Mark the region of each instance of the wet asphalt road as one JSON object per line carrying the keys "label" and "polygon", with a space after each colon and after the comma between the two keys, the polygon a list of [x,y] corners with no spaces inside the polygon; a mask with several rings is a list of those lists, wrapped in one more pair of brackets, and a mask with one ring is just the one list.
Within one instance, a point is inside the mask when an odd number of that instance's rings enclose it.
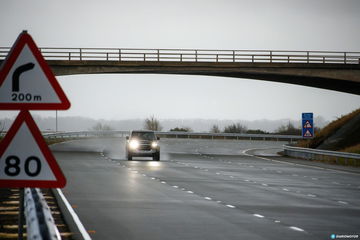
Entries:
{"label": "wet asphalt road", "polygon": [[[76,211],[92,239],[208,239],[331,239],[330,234],[360,234],[360,174],[343,171],[338,171],[315,167],[290,164],[275,154],[284,142],[212,140],[190,140],[162,139],[161,144],[162,153],[160,162],[153,161],[149,158],[134,158],[134,161],[125,161],[124,139],[118,138],[108,139],[92,139],[67,142],[52,147],[57,160],[63,170],[68,182],[63,192]],[[262,155],[257,157],[251,154]]]}

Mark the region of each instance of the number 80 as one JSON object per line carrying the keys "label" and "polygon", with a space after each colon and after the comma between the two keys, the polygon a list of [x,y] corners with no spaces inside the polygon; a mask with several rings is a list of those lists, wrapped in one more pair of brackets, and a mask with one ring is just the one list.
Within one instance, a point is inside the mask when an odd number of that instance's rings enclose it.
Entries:
{"label": "number 80", "polygon": [[[28,176],[33,177],[37,176],[40,173],[41,169],[41,162],[39,158],[34,156],[29,156],[25,161],[24,168],[25,172]],[[11,176],[15,176],[19,175],[21,171],[20,164],[20,158],[16,156],[12,155],[10,155],[5,159],[5,163],[6,165],[4,171],[6,175]],[[35,162],[36,166],[35,171],[31,171],[30,168],[30,164],[31,162]]]}

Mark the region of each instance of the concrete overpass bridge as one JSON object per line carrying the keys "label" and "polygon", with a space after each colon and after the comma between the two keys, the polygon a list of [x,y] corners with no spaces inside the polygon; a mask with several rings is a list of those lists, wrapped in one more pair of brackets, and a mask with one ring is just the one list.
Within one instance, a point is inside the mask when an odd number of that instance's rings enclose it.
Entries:
{"label": "concrete overpass bridge", "polygon": [[[129,49],[107,48],[39,48],[52,69],[55,75],[90,74],[112,73],[171,74],[203,75],[255,79],[293,84],[308,86],[345,92],[360,95],[360,52],[306,51],[276,51],[266,50],[262,51],[242,50],[205,50],[183,49]],[[4,60],[10,49],[3,46],[0,50],[0,63]]]}

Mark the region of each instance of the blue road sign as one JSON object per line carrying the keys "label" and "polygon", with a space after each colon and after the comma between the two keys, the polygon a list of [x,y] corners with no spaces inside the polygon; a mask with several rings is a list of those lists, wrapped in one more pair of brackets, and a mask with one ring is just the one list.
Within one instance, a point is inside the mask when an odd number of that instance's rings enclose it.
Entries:
{"label": "blue road sign", "polygon": [[313,117],[313,113],[302,113],[302,134],[303,138],[313,138],[314,136],[314,126]]}

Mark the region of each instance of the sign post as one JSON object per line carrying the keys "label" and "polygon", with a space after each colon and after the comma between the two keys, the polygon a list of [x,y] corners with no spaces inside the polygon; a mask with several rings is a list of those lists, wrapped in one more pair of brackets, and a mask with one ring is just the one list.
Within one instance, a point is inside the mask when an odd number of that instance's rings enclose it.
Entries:
{"label": "sign post", "polygon": [[70,103],[47,63],[30,35],[24,30],[19,36],[11,49],[0,70],[0,110],[20,110],[19,114],[4,138],[0,143],[0,188],[20,188],[18,239],[23,239],[24,195],[24,187],[43,188],[63,188],[66,184],[66,179],[46,143],[34,121],[30,114],[29,110],[64,110],[70,108]]}
{"label": "sign post", "polygon": [[313,113],[302,113],[302,134],[303,138],[313,138],[314,136],[314,128]]}

